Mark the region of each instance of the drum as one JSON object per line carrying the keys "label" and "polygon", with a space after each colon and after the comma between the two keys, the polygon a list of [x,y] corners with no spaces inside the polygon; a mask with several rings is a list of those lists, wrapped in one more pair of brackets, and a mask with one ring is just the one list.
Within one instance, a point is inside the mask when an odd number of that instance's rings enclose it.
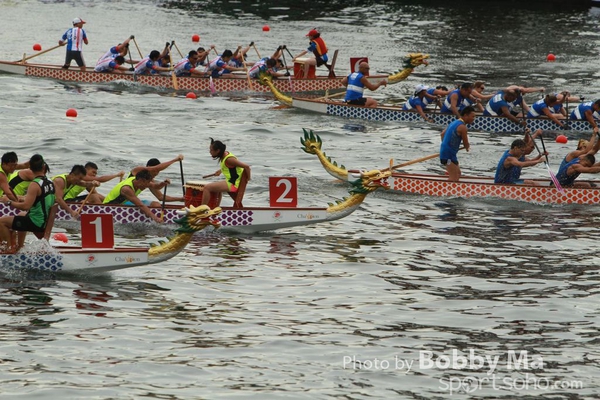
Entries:
{"label": "drum", "polygon": [[184,186],[185,190],[185,194],[184,198],[186,207],[193,206],[197,206],[201,205],[202,201],[203,191],[205,185],[210,182],[202,181],[188,181]]}
{"label": "drum", "polygon": [[[308,74],[308,76],[304,77],[304,63],[301,58],[299,62],[294,62],[294,78],[298,79],[305,78],[312,79],[316,78],[316,66],[314,65],[309,65]],[[309,59],[305,59],[303,60],[307,60]]]}

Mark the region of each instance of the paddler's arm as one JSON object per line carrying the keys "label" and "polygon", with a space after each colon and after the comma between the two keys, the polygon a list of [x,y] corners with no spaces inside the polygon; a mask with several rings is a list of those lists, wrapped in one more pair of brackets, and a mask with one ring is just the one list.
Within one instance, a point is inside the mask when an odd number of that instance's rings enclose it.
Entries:
{"label": "paddler's arm", "polygon": [[8,180],[5,174],[0,174],[0,189],[2,189],[4,193],[8,200],[14,201],[18,201],[18,198],[14,193],[8,182]]}
{"label": "paddler's arm", "polygon": [[60,207],[65,211],[74,219],[78,218],[78,214],[76,210],[71,209],[64,199],[64,194],[65,180],[62,178],[56,178],[53,182],[55,190],[55,198]]}
{"label": "paddler's arm", "polygon": [[225,165],[230,168],[236,167],[240,167],[244,169],[244,171],[246,171],[248,181],[251,180],[251,169],[249,165],[242,162],[239,159],[231,157],[225,161]]}
{"label": "paddler's arm", "polygon": [[171,202],[175,202],[179,201],[183,202],[185,200],[183,196],[178,197],[166,195],[167,196],[163,196],[163,192],[160,190],[171,183],[169,179],[165,179],[164,181],[158,184],[152,185],[154,186],[149,187],[149,189],[158,200],[161,201]]}
{"label": "paddler's arm", "polygon": [[[29,186],[26,196],[23,199],[23,201],[11,201],[11,206],[19,210],[24,211],[28,211],[32,207],[36,200],[37,196],[41,195],[41,188],[38,184]],[[3,202],[6,204],[8,201],[4,195]]]}
{"label": "paddler's arm", "polygon": [[361,81],[364,85],[366,87],[370,90],[373,91],[377,90],[379,87],[388,85],[387,84],[387,80],[385,79],[384,79],[380,81],[376,85],[371,83],[367,78],[368,77],[364,76],[361,79]]}
{"label": "paddler's arm", "polygon": [[154,214],[152,212],[148,206],[147,206],[136,196],[134,191],[129,186],[125,186],[121,189],[121,193],[126,199],[130,201],[136,206],[140,208],[144,214],[150,218],[155,222],[160,223],[162,222],[160,218]]}

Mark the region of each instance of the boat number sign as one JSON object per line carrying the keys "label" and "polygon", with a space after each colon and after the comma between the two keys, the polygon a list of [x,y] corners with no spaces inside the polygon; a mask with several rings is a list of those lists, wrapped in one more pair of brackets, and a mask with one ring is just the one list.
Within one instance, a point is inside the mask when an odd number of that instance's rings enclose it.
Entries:
{"label": "boat number sign", "polygon": [[112,214],[81,214],[82,248],[114,248],[114,235],[113,218]]}
{"label": "boat number sign", "polygon": [[291,208],[295,208],[297,205],[297,177],[269,177],[270,207]]}

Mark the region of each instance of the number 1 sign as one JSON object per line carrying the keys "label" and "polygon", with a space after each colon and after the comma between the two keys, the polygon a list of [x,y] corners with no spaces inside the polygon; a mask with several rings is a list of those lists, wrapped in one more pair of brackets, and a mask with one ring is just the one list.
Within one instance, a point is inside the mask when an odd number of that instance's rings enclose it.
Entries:
{"label": "number 1 sign", "polygon": [[297,177],[269,177],[270,205],[272,207],[293,208],[297,206]]}
{"label": "number 1 sign", "polygon": [[114,237],[113,218],[111,214],[82,214],[81,217],[82,244],[82,248],[114,248]]}

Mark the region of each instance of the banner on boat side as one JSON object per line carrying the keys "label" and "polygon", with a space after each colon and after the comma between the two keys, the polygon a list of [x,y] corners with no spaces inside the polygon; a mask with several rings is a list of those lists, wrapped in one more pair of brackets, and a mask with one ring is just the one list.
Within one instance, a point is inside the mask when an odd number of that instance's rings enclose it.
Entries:
{"label": "banner on boat side", "polygon": [[82,248],[114,248],[114,231],[113,218],[112,214],[81,214],[81,221],[82,243]]}
{"label": "banner on boat side", "polygon": [[358,67],[361,62],[367,62],[368,64],[368,57],[351,57],[350,60],[350,65],[351,73],[358,71]]}
{"label": "banner on boat side", "polygon": [[297,207],[297,177],[269,177],[270,207],[293,208]]}

